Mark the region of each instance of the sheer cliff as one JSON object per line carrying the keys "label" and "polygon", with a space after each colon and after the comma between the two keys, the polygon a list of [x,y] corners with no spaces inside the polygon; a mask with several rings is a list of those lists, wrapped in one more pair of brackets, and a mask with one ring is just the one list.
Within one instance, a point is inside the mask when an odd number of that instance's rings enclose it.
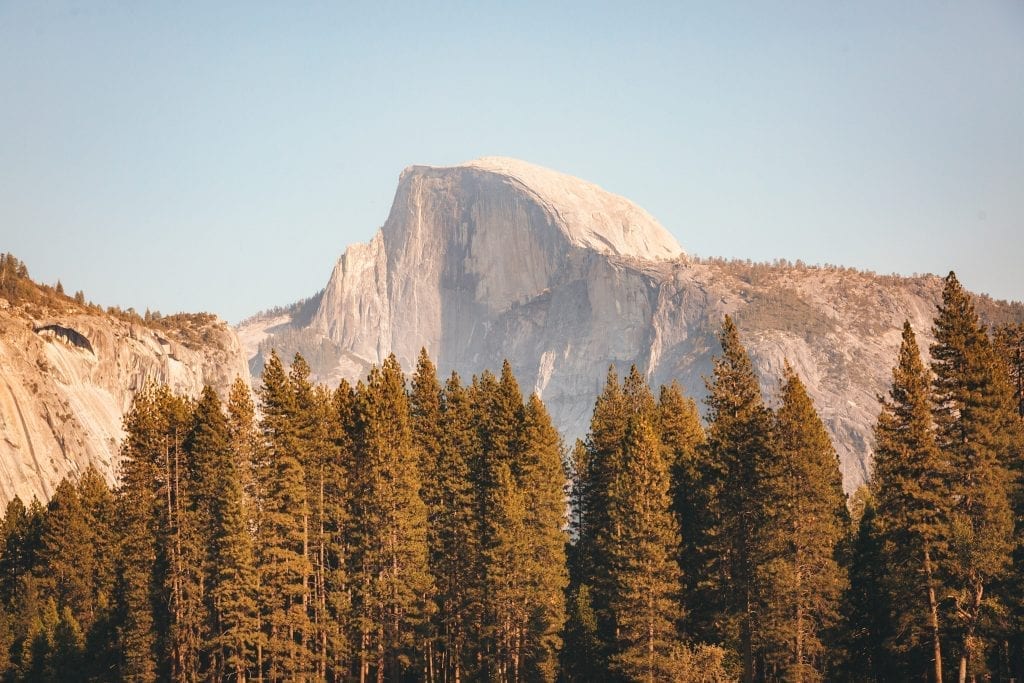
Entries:
{"label": "sheer cliff", "polygon": [[235,332],[222,321],[209,314],[171,316],[147,323],[133,314],[112,315],[74,301],[27,281],[19,282],[19,297],[0,292],[0,502],[5,503],[17,495],[27,503],[33,496],[45,502],[63,477],[76,475],[92,464],[112,483],[116,475],[123,417],[135,393],[149,381],[168,384],[173,390],[196,397],[206,383],[225,393],[237,375],[248,380],[248,368]]}
{"label": "sheer cliff", "polygon": [[[629,201],[576,178],[511,159],[487,158],[448,168],[414,166],[403,171],[388,219],[369,243],[350,246],[339,259],[323,291],[292,308],[245,321],[239,331],[254,373],[271,347],[286,355],[301,350],[324,382],[359,377],[393,351],[408,370],[424,346],[445,372],[455,370],[467,377],[508,358],[525,388],[540,393],[567,439],[585,434],[592,406],[610,363],[625,371],[634,362],[655,385],[678,379],[693,397],[703,397],[723,315],[734,315],[770,401],[786,360],[800,373],[834,438],[848,491],[866,479],[870,464],[871,429],[895,359],[903,320],[910,319],[925,345],[940,290],[939,278],[878,276],[849,269],[760,264],[692,259],[653,217]],[[990,301],[986,311],[1007,317],[1020,311]]]}

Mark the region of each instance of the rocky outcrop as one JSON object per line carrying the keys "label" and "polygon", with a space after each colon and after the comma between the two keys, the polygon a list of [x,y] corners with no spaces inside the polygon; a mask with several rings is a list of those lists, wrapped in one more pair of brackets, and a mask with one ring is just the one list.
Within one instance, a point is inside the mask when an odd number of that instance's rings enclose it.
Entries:
{"label": "rocky outcrop", "polygon": [[225,393],[237,375],[248,379],[248,369],[236,334],[223,322],[211,316],[173,316],[156,327],[119,318],[77,305],[56,306],[14,305],[0,298],[0,501],[5,503],[17,495],[27,502],[35,497],[45,502],[63,477],[78,474],[92,463],[112,483],[116,475],[119,449],[123,435],[122,418],[137,391],[149,382],[166,383],[175,391],[196,397],[206,383]]}
{"label": "rocky outcrop", "polygon": [[489,158],[450,168],[412,167],[402,173],[388,221],[368,244],[353,245],[341,256],[324,291],[308,306],[248,320],[240,330],[255,369],[269,348],[318,354],[314,369],[321,380],[355,379],[393,352],[408,370],[422,346],[437,360],[442,373],[454,370],[467,377],[508,359],[526,389],[540,393],[567,439],[584,435],[596,395],[611,363],[624,371],[635,362],[655,385],[677,380],[695,397],[703,397],[723,315],[733,315],[759,370],[767,396],[774,397],[782,368],[787,361],[800,373],[835,440],[848,491],[865,480],[870,466],[871,429],[895,359],[903,320],[910,319],[925,345],[941,284],[937,277],[882,277],[846,269],[688,259],[671,235],[642,209],[591,184],[514,160]]}

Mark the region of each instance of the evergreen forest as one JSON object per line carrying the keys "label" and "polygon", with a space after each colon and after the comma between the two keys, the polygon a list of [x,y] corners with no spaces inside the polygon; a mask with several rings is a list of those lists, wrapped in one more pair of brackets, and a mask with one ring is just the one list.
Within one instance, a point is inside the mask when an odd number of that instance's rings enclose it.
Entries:
{"label": "evergreen forest", "polygon": [[408,377],[393,355],[357,383],[330,388],[311,382],[309,364],[298,354],[287,363],[271,352],[255,394],[240,378],[224,400],[210,387],[194,400],[153,385],[140,392],[126,416],[120,479],[112,490],[94,469],[61,484],[49,502],[12,500],[0,525],[0,672],[10,681],[240,681],[610,682],[1022,681],[1024,669],[1024,326],[985,327],[968,293],[950,273],[924,350],[908,322],[876,426],[871,483],[847,498],[830,436],[798,373],[788,365],[766,396],[734,322],[725,317],[702,409],[674,383],[653,390],[635,366],[623,376],[610,367],[585,439],[564,445],[540,397],[524,395],[509,364],[470,378],[440,377],[425,351]]}

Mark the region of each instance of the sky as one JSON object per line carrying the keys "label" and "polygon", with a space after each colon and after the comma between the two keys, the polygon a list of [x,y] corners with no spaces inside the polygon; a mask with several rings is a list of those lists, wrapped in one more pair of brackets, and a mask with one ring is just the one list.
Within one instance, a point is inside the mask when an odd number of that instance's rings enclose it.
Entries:
{"label": "sky", "polygon": [[968,288],[1002,298],[1024,300],[1024,3],[1017,0],[867,2],[463,2],[459,3],[47,2],[0,1],[0,248],[26,261],[33,278],[83,292],[96,303],[163,311],[210,311],[232,321],[318,292],[347,245],[368,240],[387,217],[399,174],[409,164],[450,165],[490,154],[516,157],[580,177],[633,200],[656,216],[690,254],[765,260],[784,258],[905,274],[955,271]]}

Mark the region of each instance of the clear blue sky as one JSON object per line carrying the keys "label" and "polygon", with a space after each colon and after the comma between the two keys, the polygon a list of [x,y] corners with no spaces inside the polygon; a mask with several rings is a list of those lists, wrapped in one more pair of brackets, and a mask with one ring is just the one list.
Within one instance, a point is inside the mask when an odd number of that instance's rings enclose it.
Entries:
{"label": "clear blue sky", "polygon": [[209,310],[231,320],[317,292],[346,244],[367,240],[386,217],[400,170],[411,163],[446,165],[485,155],[513,156],[577,175],[630,198],[653,213],[691,253],[767,260],[780,257],[905,273],[956,270],[967,287],[1003,298],[1024,299],[1024,2],[1006,1],[663,3],[307,3],[199,2],[0,2],[0,248],[26,260],[34,277],[79,289],[97,303],[163,310]]}

